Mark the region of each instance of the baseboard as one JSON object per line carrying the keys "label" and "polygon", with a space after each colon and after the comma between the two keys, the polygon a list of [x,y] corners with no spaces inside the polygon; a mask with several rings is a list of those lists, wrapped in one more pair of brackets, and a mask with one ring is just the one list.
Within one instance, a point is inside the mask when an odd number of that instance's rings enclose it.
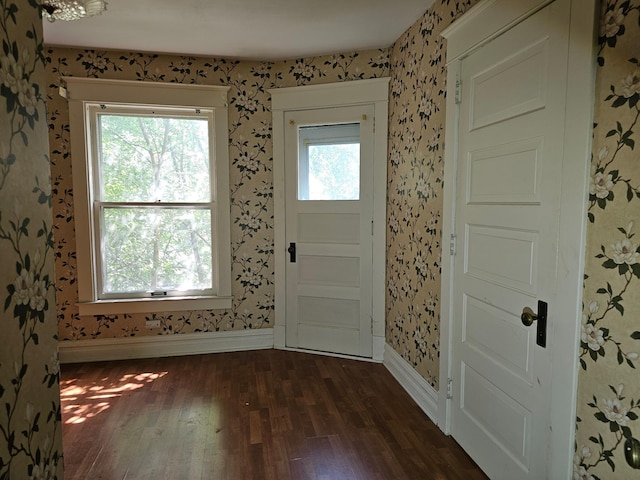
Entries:
{"label": "baseboard", "polygon": [[215,353],[273,348],[274,344],[273,329],[255,329],[250,330],[219,332],[209,332],[193,334],[182,334],[83,340],[59,342],[59,357],[60,363],[73,363],[173,356]]}
{"label": "baseboard", "polygon": [[401,357],[390,345],[386,344],[383,363],[389,371],[419,406],[433,422],[437,424],[438,420],[438,392],[421,376],[416,372],[414,368]]}

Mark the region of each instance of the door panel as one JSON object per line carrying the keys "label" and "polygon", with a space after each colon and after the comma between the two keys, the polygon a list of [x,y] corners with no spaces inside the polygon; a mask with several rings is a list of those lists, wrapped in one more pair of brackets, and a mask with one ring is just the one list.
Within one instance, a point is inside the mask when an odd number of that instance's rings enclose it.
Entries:
{"label": "door panel", "polygon": [[[469,152],[468,171],[469,184],[467,202],[471,204],[489,204],[493,203],[512,204],[531,204],[540,202],[540,193],[539,184],[541,171],[540,164],[540,157],[543,147],[542,138],[534,138],[522,141],[503,144],[484,149],[479,149]],[[503,176],[509,178],[510,182],[499,182],[495,180]]]}
{"label": "door panel", "polygon": [[546,103],[547,65],[547,58],[548,38],[539,41],[522,47],[519,51],[513,50],[509,51],[510,55],[505,59],[488,66],[485,70],[479,72],[470,78],[470,106],[471,110],[469,131],[496,123],[543,108]]}
{"label": "door panel", "polygon": [[[469,349],[477,351],[478,355],[484,355],[488,360],[496,363],[516,374],[528,383],[532,382],[531,350],[533,330],[520,328],[518,312],[514,313],[497,308],[483,300],[471,297],[465,296],[464,312],[463,338]],[[503,333],[499,338],[491,334],[497,330]],[[505,342],[503,337],[507,337],[509,341]]]}
{"label": "door panel", "polygon": [[[512,289],[516,289],[530,293],[535,293],[536,285],[536,267],[538,239],[538,235],[534,232],[523,230],[503,228],[492,226],[466,225],[465,244],[465,274],[469,277],[474,277],[479,280],[486,281]],[[506,257],[510,261],[503,261]]]}
{"label": "door panel", "polygon": [[[468,418],[494,442],[498,444],[502,451],[513,460],[515,464],[523,470],[527,469],[528,457],[531,434],[532,412],[492,383],[481,373],[468,364],[464,364],[462,370],[462,377],[465,399],[470,399],[469,403],[464,403],[463,407]],[[517,479],[522,477],[504,476],[503,478]],[[508,424],[510,428],[504,428],[503,424]]]}
{"label": "door panel", "polygon": [[333,297],[329,298],[323,297],[312,297],[298,296],[299,315],[305,314],[307,323],[321,327],[329,327],[337,325],[341,325],[355,330],[359,328],[359,301],[356,299],[341,299]]}
{"label": "door panel", "polygon": [[298,226],[297,234],[299,242],[304,243],[343,244],[348,244],[359,245],[360,241],[360,225],[358,213],[299,213],[297,218]]}
{"label": "door panel", "polygon": [[[286,271],[286,343],[288,347],[368,357],[372,356],[372,272],[373,166],[373,106],[361,106],[285,112],[285,126],[286,244],[296,243],[296,262],[288,261]],[[360,144],[358,177],[351,181],[359,183],[354,190],[340,180],[341,174],[334,175],[322,171],[322,159],[312,162],[304,157],[307,147],[330,153],[332,149],[323,147],[345,142],[340,129],[333,125],[356,125]],[[346,164],[352,169],[357,162],[335,162],[328,158],[326,162],[339,170]],[[332,184],[325,189],[318,185],[319,178]],[[307,177],[314,168],[317,175]]]}
{"label": "door panel", "polygon": [[474,52],[459,62],[462,87],[458,135],[459,157],[457,179],[456,231],[462,233],[454,270],[453,305],[453,363],[456,374],[452,415],[452,434],[492,479],[544,479],[548,457],[547,444],[550,421],[551,365],[549,351],[536,344],[536,326],[525,327],[519,318],[524,306],[536,307],[538,299],[549,302],[551,323],[556,296],[557,257],[564,127],[568,23],[567,8],[552,3]]}
{"label": "door panel", "polygon": [[299,273],[298,280],[301,284],[310,285],[324,285],[347,286],[358,288],[360,284],[359,256],[337,256],[323,255],[319,250],[317,255],[300,254],[298,262]]}

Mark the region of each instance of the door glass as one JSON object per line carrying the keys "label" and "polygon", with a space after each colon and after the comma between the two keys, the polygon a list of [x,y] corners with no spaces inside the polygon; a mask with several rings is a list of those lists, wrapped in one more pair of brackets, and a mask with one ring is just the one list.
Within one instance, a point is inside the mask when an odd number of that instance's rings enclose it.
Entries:
{"label": "door glass", "polygon": [[360,124],[329,125],[303,127],[299,129],[298,200],[359,200],[360,190]]}

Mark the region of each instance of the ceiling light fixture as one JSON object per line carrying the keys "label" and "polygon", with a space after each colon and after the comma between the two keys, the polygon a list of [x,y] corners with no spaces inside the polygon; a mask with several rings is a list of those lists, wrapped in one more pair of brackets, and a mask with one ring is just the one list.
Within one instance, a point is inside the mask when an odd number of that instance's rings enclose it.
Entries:
{"label": "ceiling light fixture", "polygon": [[43,17],[52,22],[58,20],[69,21],[100,14],[106,9],[106,2],[103,0],[43,0],[42,4],[43,12]]}

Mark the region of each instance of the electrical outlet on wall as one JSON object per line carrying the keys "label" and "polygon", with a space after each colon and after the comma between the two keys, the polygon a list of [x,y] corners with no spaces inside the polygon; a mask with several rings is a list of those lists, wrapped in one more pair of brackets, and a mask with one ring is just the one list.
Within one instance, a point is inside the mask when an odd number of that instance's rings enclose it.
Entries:
{"label": "electrical outlet on wall", "polygon": [[147,320],[145,324],[145,327],[148,329],[153,329],[160,328],[161,326],[160,320]]}

